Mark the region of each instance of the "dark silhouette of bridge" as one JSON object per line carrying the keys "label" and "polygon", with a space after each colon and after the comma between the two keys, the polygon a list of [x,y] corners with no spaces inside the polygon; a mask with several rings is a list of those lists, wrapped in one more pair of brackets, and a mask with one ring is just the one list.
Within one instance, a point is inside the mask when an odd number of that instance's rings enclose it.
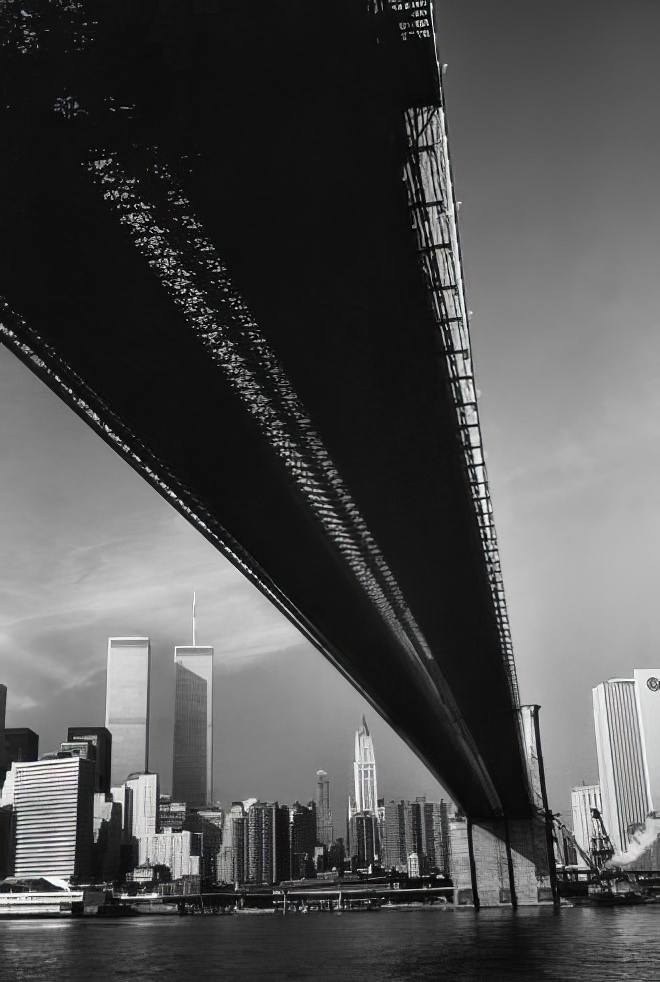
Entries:
{"label": "dark silhouette of bridge", "polygon": [[519,718],[518,694],[478,419],[443,104],[428,3],[407,10],[394,0],[226,0],[215,2],[10,3],[3,6],[2,117],[6,143],[0,159],[2,340],[253,581],[379,710],[474,820],[529,818],[534,809]]}

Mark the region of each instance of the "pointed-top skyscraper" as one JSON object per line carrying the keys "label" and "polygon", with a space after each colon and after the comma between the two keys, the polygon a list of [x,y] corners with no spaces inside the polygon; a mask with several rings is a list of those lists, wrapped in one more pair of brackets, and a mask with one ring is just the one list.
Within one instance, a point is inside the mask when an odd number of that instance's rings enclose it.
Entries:
{"label": "pointed-top skyscraper", "polygon": [[212,802],[213,792],[213,700],[212,682],[213,647],[196,645],[195,595],[193,593],[192,620],[192,646],[175,646],[176,685],[174,729],[172,800],[183,801],[193,807],[201,807]]}
{"label": "pointed-top skyscraper", "polygon": [[362,720],[362,725],[355,735],[354,776],[354,788],[353,795],[349,803],[349,820],[354,814],[363,813],[377,814],[378,801],[376,768],[373,743],[364,714]]}

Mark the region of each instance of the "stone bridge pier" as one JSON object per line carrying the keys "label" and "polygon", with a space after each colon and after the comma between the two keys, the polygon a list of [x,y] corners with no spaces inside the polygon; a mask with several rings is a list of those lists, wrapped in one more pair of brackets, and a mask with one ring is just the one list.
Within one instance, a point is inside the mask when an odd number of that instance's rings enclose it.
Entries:
{"label": "stone bridge pier", "polygon": [[552,854],[549,845],[545,816],[540,814],[527,819],[507,820],[503,818],[477,824],[465,819],[456,819],[451,824],[450,834],[454,891],[454,901],[457,906],[490,907],[508,906],[512,908],[558,902]]}
{"label": "stone bridge pier", "polygon": [[538,706],[522,706],[518,711],[530,790],[530,816],[523,818],[496,817],[490,820],[474,820],[458,817],[453,820],[450,827],[451,870],[454,887],[454,901],[456,905],[469,905],[476,908],[506,906],[515,907],[559,902],[555,867],[553,842],[540,741]]}

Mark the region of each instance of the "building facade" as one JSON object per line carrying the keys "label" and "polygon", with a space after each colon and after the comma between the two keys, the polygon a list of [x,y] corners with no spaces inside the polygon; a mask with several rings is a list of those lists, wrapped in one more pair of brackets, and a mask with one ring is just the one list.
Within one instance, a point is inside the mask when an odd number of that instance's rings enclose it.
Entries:
{"label": "building facade", "polygon": [[69,727],[67,734],[67,743],[84,742],[91,744],[94,748],[95,772],[95,792],[102,794],[109,794],[111,786],[112,735],[106,727]]}
{"label": "building facade", "polygon": [[212,682],[213,648],[200,646],[176,646],[174,658],[176,675],[173,758],[173,799],[183,801],[193,807],[202,807],[211,803],[213,798],[213,686]]}
{"label": "building facade", "polygon": [[144,836],[154,835],[158,831],[159,823],[159,776],[155,773],[131,774],[125,784],[126,789],[124,823],[131,837],[138,839]]}
{"label": "building facade", "polygon": [[122,821],[122,809],[120,804],[113,801],[111,795],[103,793],[94,793],[93,829],[92,879],[98,882],[113,882],[119,878],[121,867],[121,850],[123,834]]}
{"label": "building facade", "polygon": [[130,773],[147,772],[149,764],[149,728],[150,668],[151,656],[149,638],[109,638],[108,645],[105,727],[112,735],[111,787],[123,784]]}
{"label": "building facade", "polygon": [[593,689],[593,702],[599,777],[602,801],[602,818],[617,852],[625,852],[632,842],[633,831],[644,823],[651,808],[651,801],[643,738],[634,679],[613,679],[600,684]]}
{"label": "building facade", "polygon": [[52,875],[68,879],[89,880],[92,870],[94,791],[94,765],[81,757],[66,757],[13,764],[13,804],[15,815],[15,851],[14,868],[16,876]]}
{"label": "building facade", "polygon": [[638,710],[641,726],[643,747],[651,810],[660,811],[660,669],[635,669],[633,673]]}
{"label": "building facade", "polygon": [[355,734],[354,775],[354,784],[353,793],[349,801],[349,822],[354,814],[363,813],[377,814],[378,802],[376,767],[373,743],[364,715],[361,726]]}
{"label": "building facade", "polygon": [[250,807],[248,813],[247,829],[248,837],[247,864],[249,882],[257,884],[274,884],[289,877],[290,855],[289,808],[276,803],[268,803],[256,801]]}
{"label": "building facade", "polygon": [[224,822],[221,843],[217,861],[217,876],[218,882],[227,883],[244,883],[248,877],[247,854],[248,847],[247,828],[247,816],[245,808],[242,802],[233,802]]}
{"label": "building facade", "polygon": [[353,871],[369,869],[377,861],[378,853],[377,819],[375,815],[369,812],[355,813],[351,818],[349,824],[349,838],[351,854],[351,866]]}
{"label": "building facade", "polygon": [[317,771],[317,784],[315,801],[316,809],[316,835],[318,843],[329,848],[334,843],[334,831],[330,801],[329,779],[326,771],[321,770]]}
{"label": "building facade", "polygon": [[173,880],[178,880],[185,876],[200,875],[200,854],[194,854],[193,841],[193,834],[189,831],[149,834],[140,837],[138,845],[138,857],[140,866],[165,866],[170,869]]}
{"label": "building facade", "polygon": [[316,833],[317,824],[316,809],[313,803],[307,806],[296,802],[290,809],[290,863],[288,879],[302,879],[316,876],[315,857]]}
{"label": "building facade", "polygon": [[[4,778],[14,762],[26,762],[38,760],[39,737],[33,730],[24,727],[14,728],[6,727],[4,731],[4,742],[0,748],[0,760],[4,748],[4,768],[0,763],[0,791],[2,788]],[[0,734],[0,743],[2,743],[2,738]]]}

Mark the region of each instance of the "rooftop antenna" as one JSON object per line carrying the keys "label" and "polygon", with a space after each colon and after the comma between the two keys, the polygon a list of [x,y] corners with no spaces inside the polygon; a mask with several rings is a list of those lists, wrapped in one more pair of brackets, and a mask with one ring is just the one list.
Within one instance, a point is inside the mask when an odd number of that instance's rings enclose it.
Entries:
{"label": "rooftop antenna", "polygon": [[193,592],[192,609],[192,646],[195,647],[196,645],[196,625],[195,608],[196,594],[197,593]]}

